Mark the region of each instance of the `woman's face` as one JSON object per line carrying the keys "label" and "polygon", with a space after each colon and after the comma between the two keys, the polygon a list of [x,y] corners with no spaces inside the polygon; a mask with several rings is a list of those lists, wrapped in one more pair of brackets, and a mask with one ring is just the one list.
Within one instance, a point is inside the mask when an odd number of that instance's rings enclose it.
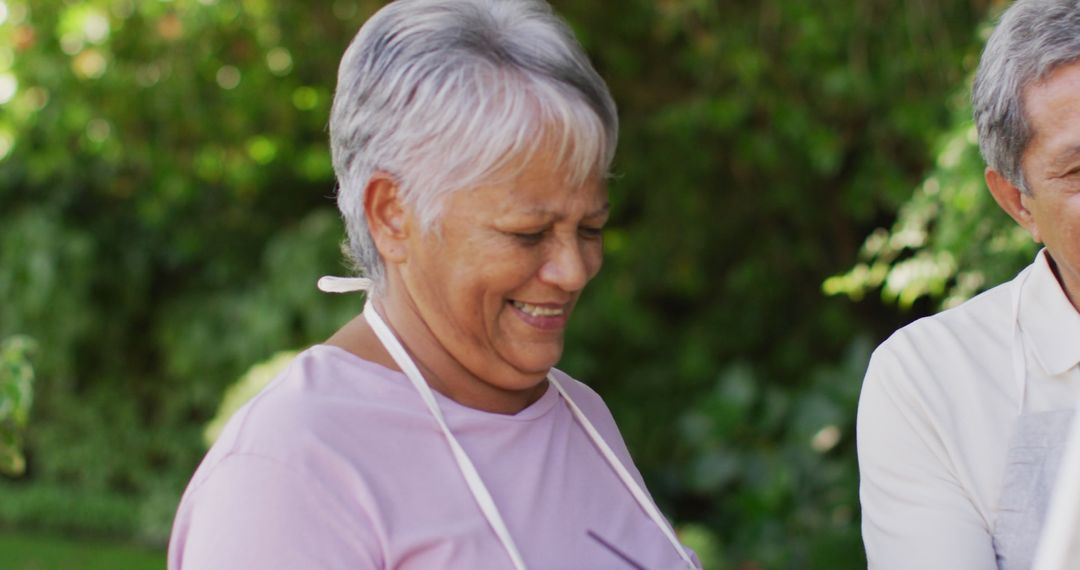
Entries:
{"label": "woman's face", "polygon": [[[439,228],[409,234],[407,258],[400,268],[402,281],[413,306],[436,344],[480,382],[501,390],[521,391],[535,388],[561,356],[566,323],[584,286],[598,273],[602,262],[602,229],[608,217],[607,191],[598,178],[577,187],[568,186],[550,153],[541,148],[515,178],[453,193],[445,199]],[[431,360],[418,353],[420,360]]]}

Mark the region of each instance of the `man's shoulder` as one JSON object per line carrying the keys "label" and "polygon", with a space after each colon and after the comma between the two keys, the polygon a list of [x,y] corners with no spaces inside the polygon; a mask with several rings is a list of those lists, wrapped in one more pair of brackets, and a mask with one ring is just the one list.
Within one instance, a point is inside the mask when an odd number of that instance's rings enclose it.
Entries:
{"label": "man's shoulder", "polygon": [[955,407],[975,399],[1009,400],[1012,396],[1011,362],[1014,327],[1012,304],[1014,282],[1010,281],[986,291],[962,304],[932,316],[922,318],[898,330],[873,352],[864,383],[864,391],[872,386],[887,393],[897,402],[906,401],[910,404],[948,414],[955,413]]}
{"label": "man's shoulder", "polygon": [[927,358],[938,357],[948,359],[960,356],[951,350],[960,350],[976,354],[985,352],[988,347],[1007,345],[1011,342],[1013,330],[1012,299],[1013,282],[1009,281],[986,291],[957,306],[945,310],[934,315],[921,318],[899,329],[879,346],[876,352],[894,353],[898,355],[910,355],[914,353]]}

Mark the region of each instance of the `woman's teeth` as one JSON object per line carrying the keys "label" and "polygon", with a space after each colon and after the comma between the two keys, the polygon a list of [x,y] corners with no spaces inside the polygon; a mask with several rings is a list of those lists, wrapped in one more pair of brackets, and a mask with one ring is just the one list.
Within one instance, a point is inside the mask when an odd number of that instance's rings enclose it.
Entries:
{"label": "woman's teeth", "polygon": [[564,314],[564,308],[561,307],[555,308],[542,307],[525,303],[518,301],[512,301],[513,306],[531,316],[538,317],[545,317],[560,316]]}

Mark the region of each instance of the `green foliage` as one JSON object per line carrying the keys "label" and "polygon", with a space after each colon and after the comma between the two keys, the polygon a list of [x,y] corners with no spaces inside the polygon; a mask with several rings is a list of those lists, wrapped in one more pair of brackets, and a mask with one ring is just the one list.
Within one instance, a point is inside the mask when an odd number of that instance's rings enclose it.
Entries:
{"label": "green foliage", "polygon": [[16,476],[25,472],[25,459],[22,452],[23,432],[28,425],[33,393],[34,372],[30,360],[30,356],[34,349],[34,342],[27,337],[16,336],[0,341],[0,473]]}
{"label": "green foliage", "polygon": [[[859,567],[852,423],[864,346],[852,339],[880,337],[902,319],[878,305],[821,297],[820,282],[848,267],[869,231],[889,223],[934,162],[927,150],[960,111],[943,104],[973,64],[984,3],[955,0],[939,3],[753,2],[621,0],[553,3],[570,20],[619,101],[623,132],[611,190],[614,213],[605,239],[606,265],[576,308],[561,368],[597,387],[609,403],[654,494],[669,513],[724,567]],[[322,296],[313,288],[317,276],[343,272],[325,130],[338,59],[362,20],[382,3],[372,0],[268,3],[263,0],[89,0],[81,2],[6,0],[0,35],[0,337],[29,334],[50,357],[37,364],[33,421],[28,428],[26,481],[0,481],[0,514],[8,524],[104,529],[158,542],[165,540],[177,499],[204,451],[202,427],[219,409],[222,392],[255,363],[323,339],[360,309],[358,296]],[[955,265],[995,277],[993,250],[981,257],[956,257]],[[960,245],[973,235],[955,231],[944,238]],[[957,188],[941,174],[938,193]]]}
{"label": "green foliage", "polygon": [[715,385],[678,419],[677,426],[687,449],[674,465],[672,476],[681,478],[690,496],[685,499],[714,532],[728,539],[723,541],[725,556],[717,559],[716,568],[737,568],[736,560],[754,560],[770,568],[865,568],[857,525],[857,473],[853,463],[855,413],[861,379],[872,347],[865,339],[853,342],[841,363],[812,371],[805,386],[787,390],[759,376],[746,364],[733,364],[715,376]]}
{"label": "green foliage", "polygon": [[[322,298],[312,286],[320,274],[341,272],[337,246],[342,233],[330,200],[333,184],[324,131],[337,59],[362,17],[375,7],[370,4],[271,7],[261,2],[32,2],[8,0],[0,28],[0,84],[14,87],[0,111],[0,338],[20,332],[35,337],[50,357],[40,362],[33,423],[27,434],[29,479],[46,489],[68,489],[71,504],[88,495],[126,498],[137,507],[127,528],[158,542],[165,540],[180,492],[202,452],[201,424],[215,411],[222,388],[248,366],[276,351],[327,335],[356,307],[355,300]],[[30,501],[20,512],[34,521],[49,518]]]}
{"label": "green foliage", "polygon": [[0,530],[13,528],[49,532],[57,535],[73,533],[90,534],[116,538],[148,538],[154,543],[158,537],[143,537],[140,517],[141,499],[116,493],[75,495],[69,488],[44,483],[28,484],[24,482],[10,483],[0,481]]}
{"label": "green foliage", "polygon": [[845,294],[857,300],[870,290],[880,288],[884,299],[908,308],[922,297],[932,298],[945,307],[959,304],[981,290],[1008,280],[1034,257],[1036,246],[1024,229],[1011,220],[996,204],[983,181],[984,163],[980,155],[969,100],[967,88],[954,98],[952,126],[940,139],[934,167],[912,196],[902,205],[891,229],[878,228],[864,241],[859,262],[846,273],[826,279],[823,290],[828,294]]}
{"label": "green foliage", "polygon": [[165,555],[161,552],[108,542],[54,537],[21,532],[15,533],[0,533],[0,560],[4,560],[4,570],[118,570],[159,570],[165,567]]}
{"label": "green foliage", "polygon": [[[722,546],[717,567],[864,568],[858,533],[857,470],[854,455],[854,403],[863,371],[856,356],[844,357],[862,350],[853,338],[882,338],[906,318],[874,305],[821,296],[820,283],[849,266],[866,234],[891,219],[933,163],[927,148],[951,122],[947,98],[970,70],[979,46],[975,30],[983,5],[953,2],[924,5],[910,3],[790,2],[725,3],[678,1],[622,3],[619,18],[595,3],[565,4],[615,92],[624,124],[612,193],[614,213],[606,244],[605,266],[576,309],[562,366],[595,386],[608,402],[654,493],[676,520],[703,524]],[[719,445],[691,439],[687,425],[711,425]],[[815,452],[807,443],[818,432],[841,443],[825,454]]]}
{"label": "green foliage", "polygon": [[690,524],[676,528],[677,535],[682,544],[692,549],[697,555],[704,568],[712,569],[716,568],[722,559],[721,547],[717,542],[715,535],[707,528],[702,525]]}

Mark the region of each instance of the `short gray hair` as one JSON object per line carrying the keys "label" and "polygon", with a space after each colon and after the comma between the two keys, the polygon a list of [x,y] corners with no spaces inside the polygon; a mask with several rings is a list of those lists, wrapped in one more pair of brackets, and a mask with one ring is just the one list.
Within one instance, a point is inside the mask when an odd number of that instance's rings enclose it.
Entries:
{"label": "short gray hair", "polygon": [[986,45],[974,81],[972,99],[981,153],[988,166],[997,171],[1023,192],[1030,192],[1022,167],[1022,158],[1032,136],[1023,104],[1024,91],[1030,85],[1042,80],[1059,67],[1080,60],[1080,0],[1017,0],[1002,16]]}
{"label": "short gray hair", "polygon": [[349,237],[344,249],[358,270],[374,281],[377,289],[385,285],[385,268],[366,224],[363,196],[370,177],[379,170],[393,176],[406,203],[414,206],[425,227],[438,218],[443,197],[450,192],[493,181],[493,177],[519,166],[542,144],[558,144],[558,158],[570,184],[580,184],[593,176],[606,176],[614,154],[619,126],[615,106],[609,91],[567,26],[543,0],[397,0],[382,8],[363,25],[342,58],[330,121],[331,152],[338,183],[338,202]]}

